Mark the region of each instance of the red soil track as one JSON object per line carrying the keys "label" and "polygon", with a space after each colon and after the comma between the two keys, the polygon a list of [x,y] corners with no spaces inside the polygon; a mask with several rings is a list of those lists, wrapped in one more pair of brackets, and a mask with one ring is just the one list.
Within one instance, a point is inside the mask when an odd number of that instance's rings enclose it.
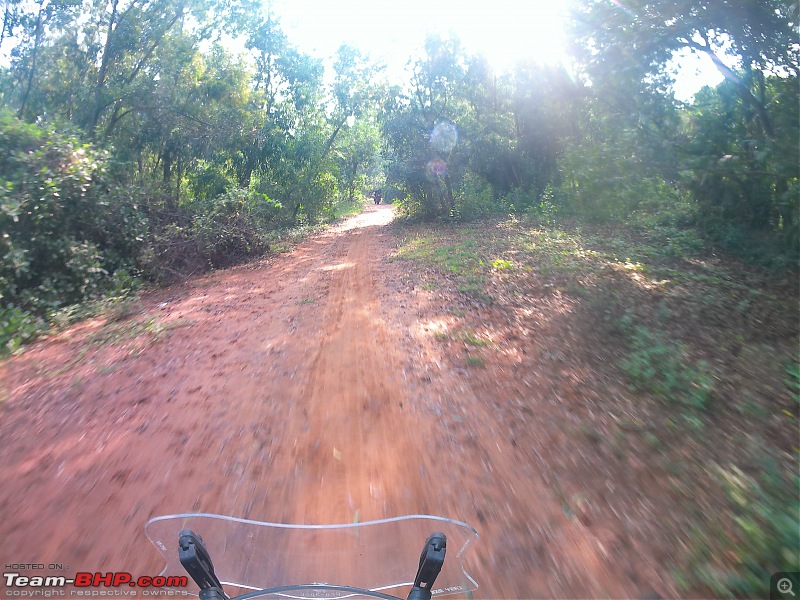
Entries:
{"label": "red soil track", "polygon": [[424,291],[407,287],[404,262],[392,262],[391,207],[371,206],[359,216],[269,261],[220,272],[144,296],[142,312],[117,323],[86,322],[0,364],[3,400],[0,410],[0,537],[3,541],[3,562],[57,562],[82,570],[154,574],[162,565],[141,529],[149,517],[176,512],[207,512],[286,523],[347,523],[415,513],[437,514],[471,523],[480,533],[470,570],[481,586],[476,597],[556,597],[674,595],[667,578],[633,549],[621,550],[618,531],[568,518],[542,467],[549,437],[559,435],[558,422],[544,402],[523,413],[513,437],[498,415],[498,405],[512,406],[524,392],[534,398],[546,396],[546,373],[525,384],[509,364],[506,381],[494,380],[491,372],[468,377],[453,367],[431,324],[453,319],[434,305]]}

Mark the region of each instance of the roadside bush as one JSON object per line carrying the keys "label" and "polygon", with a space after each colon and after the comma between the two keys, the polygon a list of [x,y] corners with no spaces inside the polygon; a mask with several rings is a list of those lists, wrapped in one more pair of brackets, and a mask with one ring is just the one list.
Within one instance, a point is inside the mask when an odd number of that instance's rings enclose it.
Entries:
{"label": "roadside bush", "polygon": [[563,201],[562,195],[558,192],[550,185],[548,185],[537,201],[526,210],[526,215],[530,220],[538,223],[551,225],[555,223],[556,218]]}
{"label": "roadside bush", "polygon": [[22,310],[17,307],[10,306],[6,308],[0,308],[0,357],[13,353],[25,343],[47,328],[43,321],[30,313]]}
{"label": "roadside bush", "polygon": [[780,273],[800,267],[800,254],[797,250],[787,246],[783,239],[779,238],[769,231],[757,231],[746,227],[740,223],[734,223],[719,219],[712,219],[706,218],[700,225],[703,236],[712,244],[722,248],[727,252],[751,264],[759,266],[776,273]]}
{"label": "roadside bush", "polygon": [[695,585],[707,586],[716,596],[753,598],[770,596],[770,578],[774,573],[796,571],[800,555],[798,536],[800,529],[800,503],[798,499],[800,480],[795,473],[786,474],[774,457],[762,462],[762,474],[757,478],[751,477],[735,467],[719,472],[718,476],[732,506],[735,517],[720,543],[726,555],[736,557],[738,565],[735,570],[720,567],[718,563],[718,551],[714,551],[704,542],[704,535],[698,535],[691,547],[693,566],[689,580],[684,582],[685,588]]}
{"label": "roadside bush", "polygon": [[679,257],[696,256],[704,250],[705,244],[695,227],[698,219],[698,206],[690,194],[662,181],[653,181],[653,193],[642,200],[635,210],[627,217],[627,224],[635,231],[647,239],[651,245],[662,249],[661,253],[668,256]]}
{"label": "roadside bush", "polygon": [[262,253],[269,248],[264,235],[267,223],[276,215],[280,205],[267,197],[241,188],[236,188],[214,199],[211,205],[200,211],[194,218],[190,235],[197,241],[197,253],[205,259],[209,266],[216,268],[234,264],[250,256]]}
{"label": "roadside bush", "polygon": [[281,205],[264,194],[240,188],[235,188],[220,196],[209,200],[197,201],[182,207],[178,222],[166,221],[154,229],[141,260],[141,268],[149,278],[160,282],[164,282],[202,272],[212,268],[226,267],[266,252],[269,248],[268,225],[280,215]]}
{"label": "roadside bush", "polygon": [[526,212],[532,209],[538,205],[536,194],[532,190],[519,187],[513,189],[503,197],[502,204],[504,208],[513,213],[518,212]]}
{"label": "roadside bush", "polygon": [[0,295],[2,301],[39,314],[98,295],[112,281],[114,270],[132,266],[147,227],[145,217],[106,172],[110,153],[84,143],[71,133],[58,131],[51,126],[27,125],[7,113],[0,113],[0,215]]}
{"label": "roadside bush", "polygon": [[472,173],[467,173],[464,178],[458,191],[455,195],[455,210],[460,214],[463,219],[470,220],[498,212],[499,205],[494,199],[491,185],[479,176]]}

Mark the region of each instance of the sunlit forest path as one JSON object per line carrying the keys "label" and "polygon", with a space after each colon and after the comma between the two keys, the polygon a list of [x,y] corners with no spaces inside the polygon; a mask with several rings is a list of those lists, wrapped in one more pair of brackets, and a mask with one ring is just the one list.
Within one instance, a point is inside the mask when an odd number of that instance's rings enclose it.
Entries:
{"label": "sunlit forest path", "polygon": [[[389,260],[397,243],[390,227],[392,208],[371,206],[360,215],[301,244],[294,252],[198,279],[145,296],[137,310],[114,321],[91,320],[37,345],[2,365],[3,411],[0,423],[0,536],[18,561],[64,564],[75,570],[151,572],[161,568],[158,556],[143,534],[143,523],[157,515],[182,512],[206,512],[285,523],[349,523],[417,513],[437,514],[471,523],[481,536],[467,567],[480,585],[479,597],[588,596],[637,597],[675,594],[633,520],[626,531],[587,509],[576,518],[565,506],[563,492],[571,483],[551,479],[552,466],[575,463],[577,479],[583,459],[593,452],[591,441],[575,439],[570,456],[548,451],[563,444],[571,414],[566,405],[576,374],[564,372],[560,361],[541,361],[537,369],[516,370],[526,358],[509,347],[504,365],[486,370],[458,367],[439,337],[456,320],[457,307],[440,304],[429,289],[410,284],[406,262]],[[569,335],[556,318],[565,307],[554,301],[550,313],[536,316],[550,340]]]}

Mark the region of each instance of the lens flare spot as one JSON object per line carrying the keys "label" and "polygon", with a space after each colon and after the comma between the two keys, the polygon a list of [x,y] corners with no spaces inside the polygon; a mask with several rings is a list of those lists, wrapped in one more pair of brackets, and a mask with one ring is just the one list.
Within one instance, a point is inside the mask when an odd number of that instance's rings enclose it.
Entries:
{"label": "lens flare spot", "polygon": [[448,153],[453,150],[458,140],[458,133],[457,128],[453,123],[447,122],[443,122],[436,125],[430,135],[430,140],[433,147],[439,152]]}
{"label": "lens flare spot", "polygon": [[446,173],[447,169],[446,164],[442,160],[438,159],[434,159],[429,161],[427,165],[427,171],[430,176],[438,177],[442,176]]}

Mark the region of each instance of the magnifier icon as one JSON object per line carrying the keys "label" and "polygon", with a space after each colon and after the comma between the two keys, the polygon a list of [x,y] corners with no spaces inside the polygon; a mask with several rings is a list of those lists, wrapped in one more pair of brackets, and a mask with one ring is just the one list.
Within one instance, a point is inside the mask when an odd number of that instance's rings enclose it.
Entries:
{"label": "magnifier icon", "polygon": [[788,594],[793,597],[797,597],[796,596],[792,589],[792,581],[787,578],[781,578],[777,583],[777,588],[780,593],[784,594]]}

